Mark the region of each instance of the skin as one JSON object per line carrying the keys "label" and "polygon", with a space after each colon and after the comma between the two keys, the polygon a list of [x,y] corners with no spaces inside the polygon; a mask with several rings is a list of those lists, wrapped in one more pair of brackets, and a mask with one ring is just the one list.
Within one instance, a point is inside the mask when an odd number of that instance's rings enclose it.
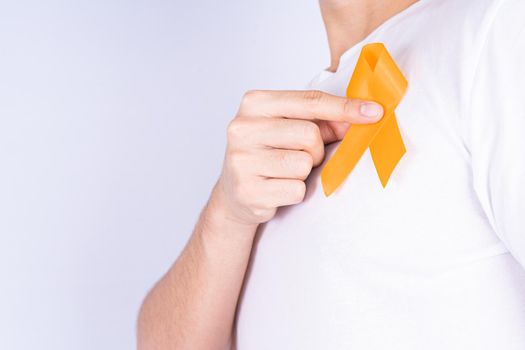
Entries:
{"label": "skin", "polygon": [[[305,194],[305,180],[313,168],[324,160],[324,145],[341,140],[350,124],[376,123],[382,116],[383,108],[372,101],[363,101],[330,95],[319,91],[256,91],[248,91],[243,97],[237,114],[229,124],[227,132],[227,146],[222,172],[184,250],[169,270],[147,295],[140,310],[138,322],[138,350],[186,349],[197,350],[225,349],[229,347],[237,304],[257,228],[260,224],[271,220],[279,207],[301,203]],[[412,4],[415,0],[321,0],[320,5],[330,45],[331,59],[329,70],[336,71],[342,53],[362,39],[387,19]]]}

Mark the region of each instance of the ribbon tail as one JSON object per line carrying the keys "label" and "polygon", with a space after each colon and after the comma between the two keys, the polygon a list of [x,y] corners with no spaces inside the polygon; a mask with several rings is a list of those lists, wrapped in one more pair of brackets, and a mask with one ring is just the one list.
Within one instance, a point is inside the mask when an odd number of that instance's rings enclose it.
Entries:
{"label": "ribbon tail", "polygon": [[382,185],[385,188],[393,171],[400,160],[406,152],[406,149],[396,120],[395,113],[391,117],[386,120],[383,126],[370,145],[370,151],[376,170]]}

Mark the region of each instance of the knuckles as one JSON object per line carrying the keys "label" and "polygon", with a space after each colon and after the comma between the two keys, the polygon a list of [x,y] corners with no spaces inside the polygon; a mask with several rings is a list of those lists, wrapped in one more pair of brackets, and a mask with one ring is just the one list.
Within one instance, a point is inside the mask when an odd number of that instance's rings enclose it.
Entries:
{"label": "knuckles", "polygon": [[306,186],[305,182],[301,181],[295,181],[290,184],[290,185],[287,192],[288,192],[288,199],[291,205],[292,204],[297,204],[303,201],[305,197],[306,193]]}
{"label": "knuckles", "polygon": [[284,166],[288,166],[289,169],[293,169],[293,173],[299,178],[306,179],[312,170],[313,165],[314,161],[312,156],[307,152],[298,152],[296,153],[291,153],[294,155],[289,157],[289,158]]}
{"label": "knuckles", "polygon": [[314,161],[312,156],[309,153],[305,152],[300,152],[298,158],[296,161],[294,166],[295,166],[297,173],[301,178],[301,179],[305,179],[310,173],[312,169]]}
{"label": "knuckles", "polygon": [[245,120],[241,117],[236,117],[228,124],[227,129],[227,137],[229,141],[236,140],[240,138],[244,135],[246,128],[247,124]]}
{"label": "knuckles", "polygon": [[274,154],[275,154],[275,158],[272,160],[278,163],[279,168],[288,169],[294,167],[295,159],[291,157],[289,152],[276,151]]}
{"label": "knuckles", "polygon": [[341,113],[344,115],[352,115],[352,116],[356,114],[357,104],[356,100],[352,99],[343,99],[341,102]]}
{"label": "knuckles", "polygon": [[319,127],[314,123],[312,122],[308,122],[303,124],[302,131],[304,142],[309,146],[313,148],[323,144],[323,143]]}
{"label": "knuckles", "polygon": [[237,176],[243,173],[246,167],[246,157],[242,152],[233,150],[230,150],[228,153],[227,157],[228,157],[229,166],[233,173]]}
{"label": "knuckles", "polygon": [[247,90],[243,95],[242,100],[241,98],[241,103],[248,103],[250,102],[261,94],[263,92],[260,90]]}
{"label": "knuckles", "polygon": [[299,178],[304,179],[309,175],[313,166],[314,160],[310,153],[301,151],[284,152],[280,151],[276,151],[273,161],[279,164],[275,164],[279,168],[292,173]]}
{"label": "knuckles", "polygon": [[313,122],[309,122],[304,125],[302,132],[303,134],[303,142],[306,147],[312,154],[314,158],[313,161],[313,165],[319,165],[322,161],[324,157],[324,143],[319,126]]}
{"label": "knuckles", "polygon": [[325,94],[322,91],[318,90],[308,90],[303,92],[303,100],[309,105],[314,107],[320,104],[324,99]]}
{"label": "knuckles", "polygon": [[252,107],[252,106],[256,105],[261,98],[265,93],[263,90],[249,90],[244,93],[242,98],[241,99],[240,107],[239,110],[241,114],[244,111],[249,111]]}

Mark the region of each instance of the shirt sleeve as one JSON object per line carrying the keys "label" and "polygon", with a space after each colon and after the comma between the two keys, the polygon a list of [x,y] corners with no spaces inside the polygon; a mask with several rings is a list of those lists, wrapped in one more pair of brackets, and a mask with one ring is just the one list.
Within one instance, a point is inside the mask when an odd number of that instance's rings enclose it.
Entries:
{"label": "shirt sleeve", "polygon": [[467,146],[470,150],[474,190],[488,219],[494,230],[520,264],[525,268],[525,20],[525,0],[503,0],[494,18],[485,40],[477,65],[472,87],[472,92],[467,115]]}

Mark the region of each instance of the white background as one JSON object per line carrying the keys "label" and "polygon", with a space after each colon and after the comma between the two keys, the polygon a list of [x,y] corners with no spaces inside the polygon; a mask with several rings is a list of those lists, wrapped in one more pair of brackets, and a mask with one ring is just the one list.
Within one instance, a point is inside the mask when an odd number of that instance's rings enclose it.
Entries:
{"label": "white background", "polygon": [[0,0],[0,350],[37,349],[69,350],[131,349],[135,347],[135,326],[137,311],[146,292],[171,264],[182,248],[220,170],[225,142],[224,128],[234,114],[244,90],[255,88],[280,89],[303,87],[313,75],[328,64],[328,50],[316,0],[232,0],[228,1],[132,0]]}

